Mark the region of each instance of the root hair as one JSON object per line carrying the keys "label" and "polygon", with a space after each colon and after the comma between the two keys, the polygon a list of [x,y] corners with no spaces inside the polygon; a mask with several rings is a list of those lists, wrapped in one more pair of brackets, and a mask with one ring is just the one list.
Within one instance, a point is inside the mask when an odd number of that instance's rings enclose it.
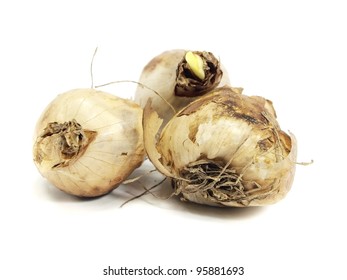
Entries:
{"label": "root hair", "polygon": [[184,180],[175,180],[174,185],[177,195],[181,193],[200,193],[215,200],[222,202],[241,200],[246,198],[245,189],[243,185],[242,174],[238,174],[234,169],[223,166],[217,162],[206,160],[199,160],[188,165],[182,170],[180,176],[186,179]]}
{"label": "root hair", "polygon": [[136,81],[128,80],[120,80],[118,81],[114,81],[106,83],[101,85],[95,86],[95,88],[98,88],[111,85],[113,84],[124,83],[133,83],[146,89],[151,91],[162,99],[170,108],[172,110],[174,114],[176,114],[176,110],[175,109],[171,104],[171,103],[164,98],[160,93],[153,89],[149,87],[142,83]]}
{"label": "root hair", "polygon": [[93,67],[94,59],[96,55],[98,48],[99,47],[96,47],[93,54],[91,61],[90,67],[91,83],[91,87],[93,90],[94,86],[94,82],[93,71]]}

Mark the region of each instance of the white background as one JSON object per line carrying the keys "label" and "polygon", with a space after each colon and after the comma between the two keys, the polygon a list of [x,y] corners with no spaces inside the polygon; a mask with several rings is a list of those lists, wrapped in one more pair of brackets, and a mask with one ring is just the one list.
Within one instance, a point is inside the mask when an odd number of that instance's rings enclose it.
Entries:
{"label": "white background", "polygon": [[[346,12],[344,1],[189,1],[185,0],[165,1],[16,1],[0,1],[0,15],[1,145],[1,172],[0,233],[1,279],[233,279],[233,277],[202,276],[162,277],[129,277],[103,276],[103,269],[108,267],[149,268],[157,267],[194,269],[198,266],[245,266],[245,275],[234,279],[346,279],[346,178],[346,75],[347,71]],[[141,185],[122,186],[110,194],[99,199],[83,200],[66,195],[53,187],[39,175],[32,161],[32,136],[36,121],[46,105],[58,94],[74,88],[91,86],[89,67],[95,47],[99,48],[94,63],[94,84],[100,84],[123,79],[137,80],[144,65],[154,56],[168,49],[179,48],[213,51],[228,69],[233,85],[243,87],[247,95],[262,95],[274,102],[282,128],[293,132],[297,136],[299,146],[298,161],[316,161],[310,166],[298,166],[292,190],[284,200],[272,206],[246,209],[218,209],[183,203],[176,199],[163,200],[147,195],[120,208],[121,203],[142,191]],[[135,88],[131,84],[104,89],[116,95],[131,98]],[[142,183],[153,184],[150,179],[143,179]]]}

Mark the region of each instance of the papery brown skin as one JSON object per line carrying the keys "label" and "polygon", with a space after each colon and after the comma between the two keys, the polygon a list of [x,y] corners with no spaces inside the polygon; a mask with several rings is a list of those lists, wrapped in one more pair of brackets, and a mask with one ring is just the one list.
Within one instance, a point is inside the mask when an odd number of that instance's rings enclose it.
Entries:
{"label": "papery brown skin", "polygon": [[275,203],[285,197],[291,187],[294,178],[296,157],[296,140],[293,134],[289,135],[282,131],[276,119],[276,114],[271,102],[259,96],[251,97],[243,95],[229,87],[216,88],[212,93],[193,102],[176,114],[163,129],[158,140],[154,139],[154,130],[158,131],[161,122],[149,102],[144,111],[144,130],[145,148],[150,159],[160,172],[173,179],[175,194],[181,196],[183,200],[214,206],[231,206],[236,207],[259,206]]}
{"label": "papery brown skin", "polygon": [[38,121],[35,129],[33,153],[34,162],[42,176],[59,189],[69,194],[81,197],[96,197],[109,193],[125,180],[133,170],[140,166],[144,159],[144,154],[142,120],[142,109],[132,101],[123,99],[110,94],[92,89],[75,89],[59,95],[47,106]]}
{"label": "papery brown skin", "polygon": [[213,74],[207,74],[205,80],[201,81],[190,74],[186,67],[186,63],[184,58],[187,51],[182,49],[166,51],[155,57],[145,66],[141,74],[139,82],[147,87],[138,86],[135,96],[135,102],[144,108],[148,100],[152,98],[152,106],[158,113],[165,123],[172,117],[175,113],[167,103],[169,103],[176,111],[178,111],[196,99],[212,90],[213,89],[230,83],[227,71],[221,63],[214,57],[212,53],[206,52],[194,52],[209,60],[211,66],[207,73],[213,70]]}

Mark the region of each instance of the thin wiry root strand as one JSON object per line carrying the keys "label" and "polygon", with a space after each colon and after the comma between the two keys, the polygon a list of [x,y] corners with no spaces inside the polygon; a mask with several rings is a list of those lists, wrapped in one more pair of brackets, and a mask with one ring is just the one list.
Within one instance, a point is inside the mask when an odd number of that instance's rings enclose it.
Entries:
{"label": "thin wiry root strand", "polygon": [[233,168],[226,168],[215,162],[203,160],[200,160],[189,165],[182,170],[181,175],[185,180],[175,180],[174,185],[177,195],[181,193],[191,194],[199,192],[201,194],[205,197],[211,197],[212,199],[225,202],[241,200],[246,197],[245,190],[243,185],[242,174],[238,174]]}
{"label": "thin wiry root strand", "polygon": [[171,103],[164,98],[160,93],[153,89],[149,87],[142,83],[136,81],[128,80],[120,80],[118,81],[114,81],[99,85],[95,86],[95,88],[99,88],[107,86],[114,84],[127,83],[131,83],[136,84],[141,87],[153,92],[153,93],[161,98],[170,108],[174,114],[176,114],[176,110]]}
{"label": "thin wiry root strand", "polygon": [[91,83],[91,87],[93,90],[94,86],[94,82],[93,71],[93,65],[94,61],[98,48],[99,47],[96,47],[94,52],[92,58],[90,66]]}
{"label": "thin wiry root strand", "polygon": [[134,178],[128,179],[122,182],[123,185],[124,183],[124,185],[132,183],[137,181],[143,177],[150,175],[152,173],[158,171],[155,169],[153,170],[148,171],[150,172],[145,173]]}
{"label": "thin wiry root strand", "polygon": [[148,189],[145,187],[144,186],[145,191],[129,199],[123,203],[121,204],[120,208],[124,206],[126,204],[147,194],[148,193],[152,194],[153,196],[158,197],[151,191],[155,188],[161,185],[167,178],[162,179],[159,183],[158,183]]}

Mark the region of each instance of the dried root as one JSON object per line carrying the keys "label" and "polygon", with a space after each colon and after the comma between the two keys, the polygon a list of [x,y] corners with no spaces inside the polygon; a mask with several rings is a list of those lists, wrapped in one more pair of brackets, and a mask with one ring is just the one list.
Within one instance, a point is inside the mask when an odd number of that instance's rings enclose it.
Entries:
{"label": "dried root", "polygon": [[217,162],[204,160],[200,160],[186,166],[181,172],[180,176],[185,179],[179,180],[174,180],[174,185],[177,195],[181,193],[189,194],[198,193],[204,197],[221,202],[239,201],[246,198],[245,188],[243,185],[242,174],[238,174],[234,169],[224,167]]}

